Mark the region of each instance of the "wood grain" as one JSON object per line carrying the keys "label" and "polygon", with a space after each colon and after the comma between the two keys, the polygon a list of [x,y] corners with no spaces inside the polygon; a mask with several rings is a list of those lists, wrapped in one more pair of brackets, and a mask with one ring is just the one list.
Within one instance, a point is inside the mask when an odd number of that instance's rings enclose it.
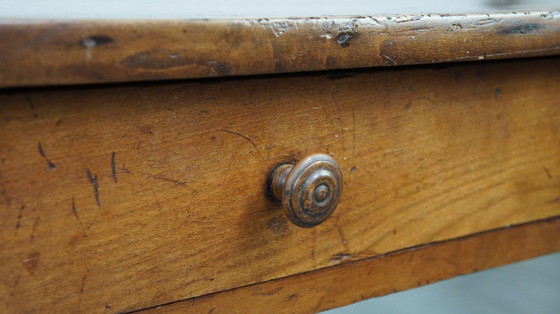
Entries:
{"label": "wood grain", "polygon": [[0,87],[117,82],[292,72],[459,61],[553,55],[560,54],[560,13],[556,11],[536,11],[504,13],[456,15],[392,15],[279,19],[199,20],[74,20],[6,19],[0,20]]}
{"label": "wood grain", "polygon": [[560,216],[555,218],[491,231],[387,254],[369,259],[279,279],[161,306],[145,310],[141,313],[266,313],[272,310],[276,313],[315,313],[363,300],[422,286],[453,277],[479,271],[509,263],[550,253],[560,250]]}
{"label": "wood grain", "polygon": [[[560,215],[560,108],[558,94],[560,57],[502,62],[467,63],[458,65],[382,69],[292,76],[205,80],[164,84],[5,90],[0,93],[0,278],[0,307],[9,312],[77,311],[82,312],[130,311],[377,256],[393,251],[501,227]],[[278,203],[270,201],[264,193],[267,174],[279,162],[301,158],[312,153],[328,153],[338,161],[344,174],[344,194],[332,217],[316,228],[302,229],[287,222]]]}

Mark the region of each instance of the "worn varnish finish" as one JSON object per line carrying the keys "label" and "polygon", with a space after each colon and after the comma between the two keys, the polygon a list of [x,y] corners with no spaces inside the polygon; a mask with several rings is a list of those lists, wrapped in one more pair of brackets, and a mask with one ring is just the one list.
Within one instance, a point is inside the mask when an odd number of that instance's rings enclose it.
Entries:
{"label": "worn varnish finish", "polygon": [[458,15],[415,15],[320,18],[215,20],[98,20],[94,21],[74,20],[0,20],[0,87],[63,84],[96,83],[223,76],[320,70],[396,65],[551,55],[560,54],[560,11],[502,13]]}
{"label": "worn varnish finish", "polygon": [[374,258],[316,271],[287,277],[260,284],[243,287],[223,292],[149,309],[142,313],[264,313],[274,309],[274,313],[314,313],[370,298],[421,286],[452,277],[466,274],[524,259],[535,257],[560,250],[560,216],[555,218],[491,231],[466,237],[396,252]]}
{"label": "worn varnish finish", "polygon": [[[431,242],[450,239],[486,230],[560,215],[560,106],[557,94],[560,83],[559,57],[417,68],[388,69],[295,76],[184,82],[151,85],[5,90],[0,95],[0,287],[0,307],[10,312],[50,310],[98,312],[135,310],[367,258]],[[339,162],[345,178],[344,194],[334,215],[315,229],[303,229],[288,223],[279,204],[265,196],[265,181],[271,169],[280,162],[298,159],[316,152],[331,154]],[[517,250],[517,243],[513,243],[499,250]],[[557,233],[551,233],[550,241],[558,241]]]}

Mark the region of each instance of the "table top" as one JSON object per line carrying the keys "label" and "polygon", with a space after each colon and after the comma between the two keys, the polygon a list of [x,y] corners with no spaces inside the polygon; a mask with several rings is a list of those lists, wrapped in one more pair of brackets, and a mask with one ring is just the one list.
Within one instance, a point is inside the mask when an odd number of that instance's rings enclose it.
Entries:
{"label": "table top", "polygon": [[35,86],[123,82],[269,74],[467,61],[558,55],[560,49],[560,2],[547,0],[527,1],[494,1],[476,1],[465,4],[452,4],[437,0],[423,2],[421,7],[413,1],[400,1],[371,5],[362,0],[343,5],[334,1],[310,1],[299,3],[293,0],[276,3],[243,1],[234,3],[221,0],[210,0],[199,6],[193,2],[182,3],[165,0],[152,7],[147,1],[119,1],[117,5],[108,1],[50,1],[48,7],[38,1],[0,1],[0,69],[0,88]]}

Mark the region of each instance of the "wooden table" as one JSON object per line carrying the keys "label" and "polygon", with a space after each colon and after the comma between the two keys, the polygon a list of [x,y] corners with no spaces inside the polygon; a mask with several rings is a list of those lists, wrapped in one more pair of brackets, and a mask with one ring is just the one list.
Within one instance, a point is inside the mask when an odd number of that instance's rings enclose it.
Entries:
{"label": "wooden table", "polygon": [[[0,24],[0,304],[3,312],[231,312],[315,312],[560,250],[560,55],[560,13],[549,0],[510,8],[506,2],[491,2],[492,6],[463,6],[438,10],[443,1],[428,2],[424,11],[398,3],[368,9],[361,1],[343,8],[327,0],[314,18],[309,6],[268,12],[262,7],[209,2],[214,14],[190,4],[147,8],[126,2],[130,10],[104,10],[103,1],[84,11],[84,2],[51,7],[29,11],[32,2],[4,8]],[[328,154],[338,162],[343,176],[343,191],[336,211],[323,223],[310,229],[292,225],[269,192],[269,176],[277,164],[298,161],[314,153]]]}

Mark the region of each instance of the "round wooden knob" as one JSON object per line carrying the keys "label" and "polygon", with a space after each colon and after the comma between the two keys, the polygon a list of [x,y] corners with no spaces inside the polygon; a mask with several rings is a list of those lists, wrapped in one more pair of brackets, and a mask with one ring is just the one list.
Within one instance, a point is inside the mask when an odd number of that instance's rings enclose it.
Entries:
{"label": "round wooden knob", "polygon": [[338,165],[330,156],[322,154],[316,154],[307,157],[293,165],[291,164],[283,164],[278,166],[273,173],[271,185],[273,193],[278,199],[282,201],[283,210],[291,222],[301,227],[313,227],[325,221],[333,212],[338,204],[342,191],[342,173]]}

